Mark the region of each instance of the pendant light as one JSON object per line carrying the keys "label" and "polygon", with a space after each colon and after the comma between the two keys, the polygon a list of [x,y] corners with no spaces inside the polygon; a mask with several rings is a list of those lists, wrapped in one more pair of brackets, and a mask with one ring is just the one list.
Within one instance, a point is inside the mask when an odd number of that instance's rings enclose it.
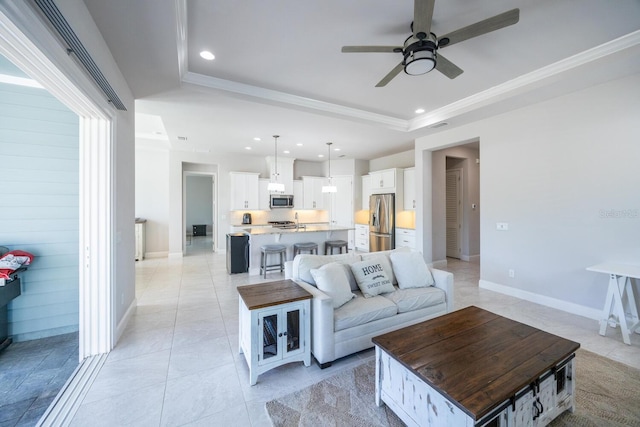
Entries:
{"label": "pendant light", "polygon": [[273,175],[273,179],[269,183],[267,189],[270,192],[278,192],[282,193],[285,191],[285,187],[283,183],[278,183],[278,170],[277,145],[277,141],[280,135],[273,135],[275,142],[275,172]]}
{"label": "pendant light", "polygon": [[328,150],[328,185],[322,186],[322,192],[325,193],[336,193],[338,188],[334,185],[332,185],[331,170],[331,158],[330,151],[332,143],[333,142],[327,142]]}

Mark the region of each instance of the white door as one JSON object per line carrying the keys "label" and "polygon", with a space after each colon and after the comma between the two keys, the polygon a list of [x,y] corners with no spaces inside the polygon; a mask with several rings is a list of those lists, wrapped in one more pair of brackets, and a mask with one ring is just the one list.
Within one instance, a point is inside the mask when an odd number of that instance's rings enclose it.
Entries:
{"label": "white door", "polygon": [[459,169],[453,169],[446,172],[446,256],[459,259],[461,255],[462,219],[462,184],[461,179],[462,171]]}

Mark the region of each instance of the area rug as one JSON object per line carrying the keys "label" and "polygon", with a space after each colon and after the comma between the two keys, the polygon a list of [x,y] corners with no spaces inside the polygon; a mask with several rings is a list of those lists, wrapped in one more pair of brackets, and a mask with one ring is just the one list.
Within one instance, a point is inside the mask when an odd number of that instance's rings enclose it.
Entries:
{"label": "area rug", "polygon": [[[304,389],[266,403],[266,408],[274,427],[310,426],[362,426],[401,427],[405,424],[385,405],[378,408],[375,404],[375,361],[371,360],[352,369],[348,369]],[[549,426],[558,427],[640,426],[640,371],[585,350],[578,350],[576,356],[576,409],[573,414],[566,411],[553,421]]]}

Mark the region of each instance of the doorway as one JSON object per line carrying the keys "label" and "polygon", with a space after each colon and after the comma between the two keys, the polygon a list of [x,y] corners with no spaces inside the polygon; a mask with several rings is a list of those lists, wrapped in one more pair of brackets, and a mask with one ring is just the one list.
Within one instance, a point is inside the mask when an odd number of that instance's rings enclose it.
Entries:
{"label": "doorway", "polygon": [[217,220],[217,177],[215,172],[201,172],[189,170],[189,166],[185,166],[183,174],[183,220],[185,233],[184,254],[190,255],[216,252],[218,227]]}
{"label": "doorway", "polygon": [[[460,259],[462,252],[462,229],[463,219],[462,190],[462,178],[463,170],[458,168],[454,169],[447,168],[446,175],[446,256],[452,258]],[[450,158],[447,158],[448,165]]]}

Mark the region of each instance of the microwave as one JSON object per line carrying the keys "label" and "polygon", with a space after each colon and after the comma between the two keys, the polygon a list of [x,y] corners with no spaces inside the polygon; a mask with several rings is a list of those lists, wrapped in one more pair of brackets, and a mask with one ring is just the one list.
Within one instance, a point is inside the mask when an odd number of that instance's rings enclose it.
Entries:
{"label": "microwave", "polygon": [[272,194],[270,197],[270,209],[283,208],[294,208],[293,199],[293,195],[288,195]]}

